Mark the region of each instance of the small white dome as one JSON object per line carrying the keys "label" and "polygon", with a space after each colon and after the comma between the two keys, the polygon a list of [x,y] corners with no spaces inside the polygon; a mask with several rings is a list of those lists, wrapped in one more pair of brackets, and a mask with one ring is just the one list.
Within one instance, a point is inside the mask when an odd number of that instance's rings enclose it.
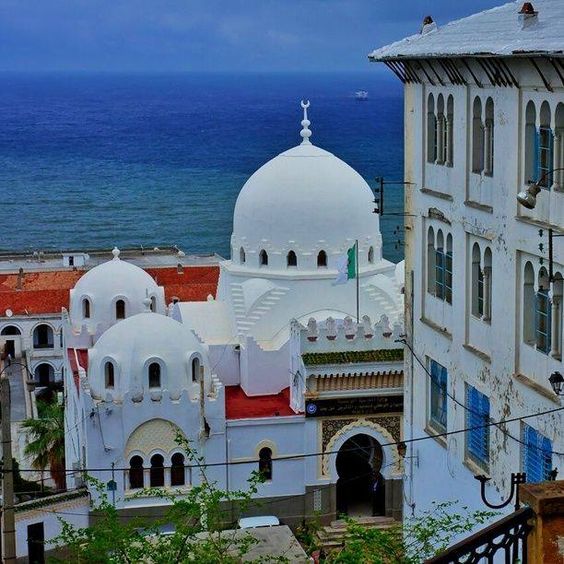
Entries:
{"label": "small white dome", "polygon": [[[114,258],[93,268],[84,274],[70,292],[70,317],[74,326],[85,325],[102,330],[124,317],[128,317],[145,311],[144,300],[148,297],[151,301],[153,309],[157,312],[165,312],[164,288],[158,286],[154,279],[141,268],[130,263],[119,259],[119,250],[115,248],[113,252]],[[121,300],[124,304],[116,304]],[[123,312],[119,309],[123,306]]]}
{"label": "small white dome", "polygon": [[[180,322],[164,315],[147,312],[126,319],[107,330],[89,351],[88,378],[92,396],[105,399],[108,394],[115,400],[120,400],[128,391],[139,400],[147,393],[158,400],[164,390],[169,391],[172,399],[178,399],[183,390],[189,390],[194,398],[199,393],[199,366],[203,366],[206,374],[206,380],[209,380],[209,365],[207,352],[193,332]],[[150,365],[155,363],[159,365],[159,379],[150,383]],[[113,382],[107,380],[109,376],[106,365],[109,361],[113,364]],[[196,368],[196,374],[192,374],[192,368]]]}
{"label": "small white dome", "polygon": [[268,254],[268,269],[286,269],[288,265],[288,252],[296,252],[298,270],[316,269],[318,253],[322,250],[327,254],[329,268],[334,267],[334,259],[359,239],[360,265],[367,265],[370,246],[375,262],[381,258],[381,239],[378,216],[374,214],[373,193],[363,178],[350,166],[332,154],[305,141],[300,145],[282,153],[265,164],[248,179],[238,197],[235,208],[232,241],[232,259],[234,263],[244,264],[249,268],[257,268],[260,264],[260,252],[263,248]]}

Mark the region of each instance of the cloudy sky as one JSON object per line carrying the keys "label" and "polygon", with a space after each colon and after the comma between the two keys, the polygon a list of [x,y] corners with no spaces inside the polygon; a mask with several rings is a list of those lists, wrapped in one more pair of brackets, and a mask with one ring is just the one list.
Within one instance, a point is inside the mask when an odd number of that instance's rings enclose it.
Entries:
{"label": "cloudy sky", "polygon": [[429,14],[440,24],[501,4],[504,0],[0,0],[0,70],[173,71],[300,71],[367,70],[366,55],[371,49],[417,32],[424,16]]}

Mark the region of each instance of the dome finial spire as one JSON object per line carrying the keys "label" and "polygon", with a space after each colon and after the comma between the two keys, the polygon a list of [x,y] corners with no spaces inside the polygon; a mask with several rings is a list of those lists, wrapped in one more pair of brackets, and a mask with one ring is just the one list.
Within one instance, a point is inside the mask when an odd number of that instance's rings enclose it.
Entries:
{"label": "dome finial spire", "polygon": [[311,137],[312,133],[308,126],[312,123],[308,120],[307,111],[310,105],[309,99],[306,103],[302,99],[301,104],[302,109],[303,107],[304,117],[302,121],[301,120],[302,130],[299,132],[303,140],[301,144],[311,144],[309,138]]}

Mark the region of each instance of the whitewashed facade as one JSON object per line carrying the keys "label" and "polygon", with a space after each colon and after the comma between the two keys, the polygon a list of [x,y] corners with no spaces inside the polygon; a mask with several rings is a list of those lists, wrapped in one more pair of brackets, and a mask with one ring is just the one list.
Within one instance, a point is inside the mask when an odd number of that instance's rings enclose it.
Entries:
{"label": "whitewashed facade", "polygon": [[[384,62],[405,83],[405,180],[412,183],[406,189],[406,332],[415,355],[406,354],[405,406],[405,438],[433,435],[479,425],[481,421],[517,418],[562,406],[547,380],[553,371],[562,372],[562,274],[564,270],[564,240],[554,239],[554,281],[548,280],[548,227],[561,234],[564,229],[564,196],[561,170],[542,177],[545,172],[564,167],[564,39],[564,4],[558,0],[539,0],[531,7],[515,2],[439,27],[428,18],[420,33],[371,53],[370,60]],[[422,441],[409,448],[404,511],[408,514],[428,509],[435,500],[459,500],[472,509],[483,508],[477,474],[491,477],[486,494],[494,504],[508,496],[511,472],[526,471],[530,480],[546,479],[551,469],[564,467],[564,417],[560,412],[506,424],[504,432],[496,427]],[[527,210],[515,199],[531,179],[543,184],[535,209]]]}

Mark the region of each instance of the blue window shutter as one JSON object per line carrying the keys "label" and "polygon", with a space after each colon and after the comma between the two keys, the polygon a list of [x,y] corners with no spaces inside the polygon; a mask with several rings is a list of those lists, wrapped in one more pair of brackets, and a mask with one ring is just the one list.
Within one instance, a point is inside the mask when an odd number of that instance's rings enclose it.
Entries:
{"label": "blue window shutter", "polygon": [[534,163],[533,167],[534,175],[534,179],[532,180],[538,181],[540,178],[540,133],[539,129],[535,129],[534,148]]}

